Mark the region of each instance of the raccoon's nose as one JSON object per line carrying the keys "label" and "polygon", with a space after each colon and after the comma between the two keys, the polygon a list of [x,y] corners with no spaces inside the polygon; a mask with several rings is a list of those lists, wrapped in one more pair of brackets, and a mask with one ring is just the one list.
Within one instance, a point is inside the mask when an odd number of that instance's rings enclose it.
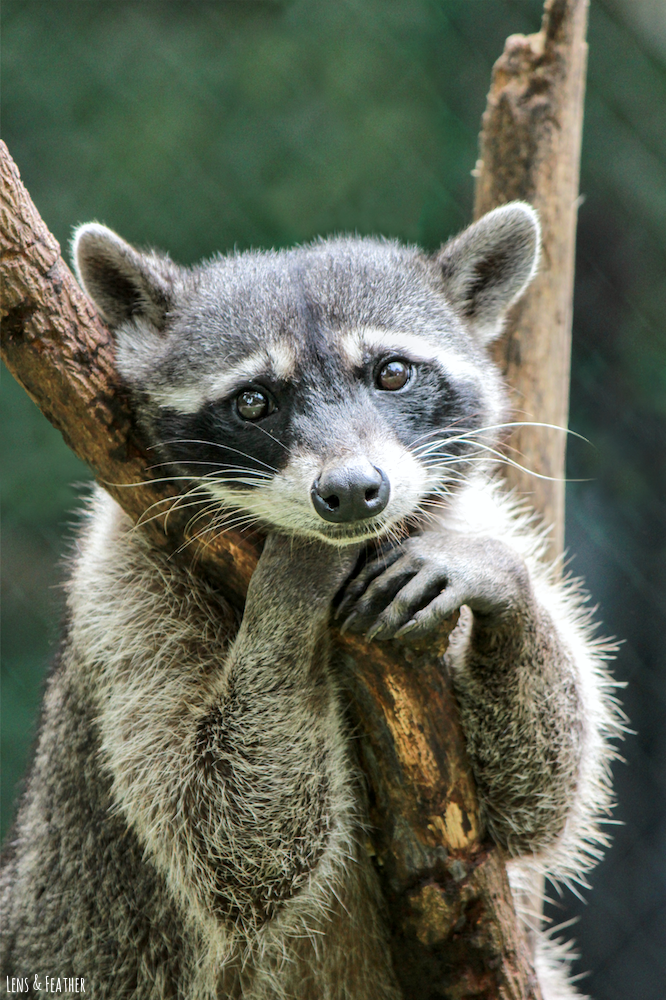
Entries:
{"label": "raccoon's nose", "polygon": [[324,520],[335,523],[351,522],[372,517],[383,511],[389,501],[390,485],[388,478],[384,472],[365,461],[343,466],[335,467],[325,470],[313,484],[311,491],[312,502],[317,512]]}

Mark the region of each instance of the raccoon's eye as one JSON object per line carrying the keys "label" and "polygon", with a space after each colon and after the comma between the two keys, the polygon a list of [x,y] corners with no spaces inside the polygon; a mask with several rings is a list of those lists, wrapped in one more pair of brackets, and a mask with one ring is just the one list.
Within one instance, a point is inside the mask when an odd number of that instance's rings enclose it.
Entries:
{"label": "raccoon's eye", "polygon": [[275,409],[271,399],[267,394],[254,389],[248,389],[240,393],[236,398],[236,407],[239,414],[244,420],[255,421],[267,415]]}
{"label": "raccoon's eye", "polygon": [[408,382],[411,376],[412,372],[411,366],[405,361],[398,359],[394,359],[384,364],[378,372],[376,380],[377,387],[384,390],[393,391],[400,389]]}

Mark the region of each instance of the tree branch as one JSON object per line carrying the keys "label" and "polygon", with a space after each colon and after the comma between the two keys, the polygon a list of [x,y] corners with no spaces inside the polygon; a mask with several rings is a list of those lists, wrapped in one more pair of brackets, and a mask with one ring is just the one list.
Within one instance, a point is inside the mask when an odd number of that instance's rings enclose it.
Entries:
{"label": "tree branch", "polygon": [[[569,376],[580,153],[587,54],[586,35],[588,0],[547,0],[541,32],[530,36],[513,35],[507,39],[504,53],[495,64],[480,139],[480,157],[476,171],[475,218],[514,199],[528,200],[540,213],[543,243],[541,269],[526,295],[515,306],[502,338],[496,346],[495,357],[511,388],[517,421],[536,421],[564,429],[568,420]],[[532,505],[552,527],[551,554],[554,558],[562,553],[564,536],[565,432],[529,426],[516,428],[507,439],[508,454],[527,469],[547,478],[540,479],[512,465],[506,471],[507,482],[521,494],[531,494]]]}

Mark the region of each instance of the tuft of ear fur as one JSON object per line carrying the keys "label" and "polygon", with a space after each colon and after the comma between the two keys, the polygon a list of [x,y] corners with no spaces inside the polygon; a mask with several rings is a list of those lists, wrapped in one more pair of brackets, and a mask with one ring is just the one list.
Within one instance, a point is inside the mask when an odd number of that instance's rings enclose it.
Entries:
{"label": "tuft of ear fur", "polygon": [[453,307],[485,344],[501,333],[502,320],[508,308],[523,292],[537,271],[540,251],[540,226],[537,213],[528,203],[516,201],[491,211],[443,246],[436,256],[436,261],[440,268],[446,297]]}
{"label": "tuft of ear fur", "polygon": [[96,223],[87,223],[76,228],[72,242],[72,255],[77,276],[82,286],[95,303],[103,316],[113,328],[132,319],[143,319],[159,330],[163,327],[166,316],[174,297],[174,287],[178,282],[179,268],[166,257],[154,253],[142,254],[107,227]]}

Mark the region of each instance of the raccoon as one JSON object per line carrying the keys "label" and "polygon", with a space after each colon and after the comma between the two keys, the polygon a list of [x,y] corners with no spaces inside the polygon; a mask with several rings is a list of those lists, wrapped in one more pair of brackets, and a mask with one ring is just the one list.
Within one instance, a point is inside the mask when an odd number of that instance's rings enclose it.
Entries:
{"label": "raccoon", "polygon": [[[486,349],[538,267],[540,224],[532,207],[518,201],[491,212],[431,256],[386,239],[335,237],[286,251],[234,253],[186,270],[159,253],[140,253],[103,225],[87,224],[76,231],[73,256],[80,281],[114,331],[119,373],[130,391],[138,423],[163,475],[184,484],[180,503],[207,501],[218,527],[259,525],[268,535],[240,620],[211,583],[156,549],[107,494],[97,490],[81,529],[67,587],[68,620],[59,659],[47,686],[36,754],[2,868],[2,977],[28,970],[83,978],[94,997],[396,1000],[401,996],[392,967],[377,876],[365,845],[365,804],[351,749],[338,665],[329,645],[329,622],[378,642],[435,636],[442,620],[463,608],[448,654],[486,828],[506,854],[516,897],[536,871],[564,881],[581,879],[605,841],[596,824],[610,809],[609,740],[620,727],[601,644],[594,642],[582,600],[543,560],[544,535],[498,484],[495,455],[508,412],[506,391]],[[535,960],[546,1000],[575,996],[564,965],[540,937]]]}

